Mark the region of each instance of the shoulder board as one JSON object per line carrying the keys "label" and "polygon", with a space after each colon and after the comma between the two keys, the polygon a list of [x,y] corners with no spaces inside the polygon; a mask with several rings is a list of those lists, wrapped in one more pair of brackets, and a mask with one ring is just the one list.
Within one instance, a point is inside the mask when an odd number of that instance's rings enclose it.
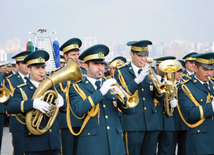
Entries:
{"label": "shoulder board", "polygon": [[214,81],[214,77],[210,78]]}
{"label": "shoulder board", "polygon": [[13,76],[13,74],[10,74],[10,75],[5,78],[9,78]]}
{"label": "shoulder board", "polygon": [[131,62],[128,62],[122,65],[117,67],[119,69],[124,67],[130,63]]}
{"label": "shoulder board", "polygon": [[26,83],[22,84],[21,84],[16,87],[20,88],[26,85]]}

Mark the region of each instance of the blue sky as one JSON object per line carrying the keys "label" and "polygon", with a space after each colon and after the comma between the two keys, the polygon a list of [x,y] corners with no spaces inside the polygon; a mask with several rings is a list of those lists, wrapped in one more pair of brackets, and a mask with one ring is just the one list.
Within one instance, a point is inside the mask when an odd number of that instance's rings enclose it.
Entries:
{"label": "blue sky", "polygon": [[23,45],[25,45],[29,37],[28,32],[32,31],[36,31],[40,28],[45,28],[49,31],[56,31],[58,39],[61,44],[73,37],[78,37],[81,39],[87,36],[97,36],[100,43],[104,42],[115,43],[125,43],[131,40],[139,40],[148,39],[154,42],[162,42],[176,40],[180,39],[189,41],[200,42],[208,41],[212,42],[214,37],[214,22],[213,18],[214,12],[214,0],[104,0],[43,0],[0,0],[0,17],[1,22],[0,31],[0,44],[15,38],[20,38]]}

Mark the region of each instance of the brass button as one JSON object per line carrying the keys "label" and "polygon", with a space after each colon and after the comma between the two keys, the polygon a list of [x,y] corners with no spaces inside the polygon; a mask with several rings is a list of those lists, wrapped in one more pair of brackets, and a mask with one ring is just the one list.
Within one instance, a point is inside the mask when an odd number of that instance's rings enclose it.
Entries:
{"label": "brass button", "polygon": [[49,129],[49,132],[52,132],[52,129]]}
{"label": "brass button", "polygon": [[108,119],[108,115],[105,115],[105,118]]}
{"label": "brass button", "polygon": [[144,107],[144,111],[145,110],[148,108]]}
{"label": "brass button", "polygon": [[147,99],[143,98],[144,101]]}
{"label": "brass button", "polygon": [[107,126],[107,130],[110,130],[110,126]]}
{"label": "brass button", "polygon": [[198,82],[196,81],[198,80],[194,80],[194,83]]}
{"label": "brass button", "polygon": [[203,100],[204,99],[199,100],[202,102]]}
{"label": "brass button", "polygon": [[33,86],[31,86],[30,89],[33,89]]}
{"label": "brass button", "polygon": [[20,78],[20,75],[18,75],[18,78]]}
{"label": "brass button", "polygon": [[142,90],[143,91],[144,91],[143,87]]}
{"label": "brass button", "polygon": [[196,131],[199,132],[200,132],[200,130]]}
{"label": "brass button", "polygon": [[31,135],[31,133],[28,134]]}
{"label": "brass button", "polygon": [[90,133],[87,134],[90,135]]}
{"label": "brass button", "polygon": [[106,108],[106,106],[107,105],[103,104],[103,108]]}
{"label": "brass button", "polygon": [[88,84],[88,81],[84,82],[87,84]]}
{"label": "brass button", "polygon": [[132,69],[132,67],[129,67],[129,69]]}
{"label": "brass button", "polygon": [[115,99],[115,97],[112,98]]}

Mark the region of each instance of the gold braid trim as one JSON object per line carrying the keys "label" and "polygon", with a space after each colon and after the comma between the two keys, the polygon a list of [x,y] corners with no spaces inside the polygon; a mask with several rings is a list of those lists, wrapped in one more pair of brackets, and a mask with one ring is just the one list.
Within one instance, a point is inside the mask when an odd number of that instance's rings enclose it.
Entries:
{"label": "gold braid trim", "polygon": [[182,76],[184,76],[190,79],[192,78],[190,76],[186,74],[182,74]]}
{"label": "gold braid trim", "polygon": [[[22,96],[23,100],[21,103],[21,111],[24,112],[24,101],[28,100],[28,98],[26,94],[22,88],[19,88]],[[23,118],[25,119],[25,117],[21,114],[14,114],[14,115],[18,121],[19,122],[24,125],[26,125],[26,123],[22,121],[19,117],[19,115]]]}
{"label": "gold braid trim", "polygon": [[[13,98],[14,89],[9,79],[7,79],[10,89],[10,96],[12,96]],[[3,85],[6,85],[4,83],[6,82],[3,81]]]}
{"label": "gold braid trim", "polygon": [[132,94],[128,89],[127,85],[122,74],[118,68],[118,76],[119,80],[123,87],[124,88],[125,88],[127,92],[131,95],[132,95]]}
{"label": "gold braid trim", "polygon": [[[203,112],[203,108],[201,113],[201,111],[200,110],[201,118],[201,120],[200,120],[194,124],[189,124],[185,119],[180,109],[179,102],[177,102],[177,108],[180,115],[183,121],[188,127],[193,128],[197,127],[202,124],[205,120],[205,118],[201,117],[203,116],[202,112]],[[182,84],[182,89],[187,96],[188,97],[190,98],[195,105],[195,106],[200,108],[201,105],[199,104],[190,91],[186,85]],[[205,102],[208,103],[208,100]],[[210,94],[207,95],[210,96]]]}
{"label": "gold braid trim", "polygon": [[67,81],[67,85],[64,90],[62,83],[59,83],[60,88],[62,93],[66,93],[69,89],[71,82],[69,81]]}
{"label": "gold braid trim", "polygon": [[[66,97],[68,105],[67,104],[68,108],[67,106],[67,112],[66,116],[68,127],[71,133],[75,136],[76,136],[80,135],[87,123],[91,117],[95,117],[99,110],[99,104],[98,104],[88,112],[86,113],[89,114],[85,116],[87,117],[85,118],[83,123],[78,133],[76,133],[74,132],[71,124],[70,115],[70,111],[71,107],[70,102],[68,98],[69,97]],[[84,101],[87,98],[84,92],[79,88],[77,84],[73,84],[74,88],[76,87],[77,89],[74,89],[77,90],[78,88],[79,92],[78,90],[77,92],[81,97]],[[68,96],[68,93],[65,94]],[[78,93],[81,92],[81,94]]]}
{"label": "gold braid trim", "polygon": [[125,132],[125,139],[126,147],[126,151],[127,155],[129,155],[128,142],[128,134],[129,133]]}

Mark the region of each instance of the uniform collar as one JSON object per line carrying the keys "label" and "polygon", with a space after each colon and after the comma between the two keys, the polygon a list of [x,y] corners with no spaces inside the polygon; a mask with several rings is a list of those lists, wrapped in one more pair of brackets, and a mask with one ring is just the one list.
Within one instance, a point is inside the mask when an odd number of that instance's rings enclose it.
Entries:
{"label": "uniform collar", "polygon": [[30,81],[37,89],[41,83],[40,83],[36,81],[34,81],[30,79]]}

